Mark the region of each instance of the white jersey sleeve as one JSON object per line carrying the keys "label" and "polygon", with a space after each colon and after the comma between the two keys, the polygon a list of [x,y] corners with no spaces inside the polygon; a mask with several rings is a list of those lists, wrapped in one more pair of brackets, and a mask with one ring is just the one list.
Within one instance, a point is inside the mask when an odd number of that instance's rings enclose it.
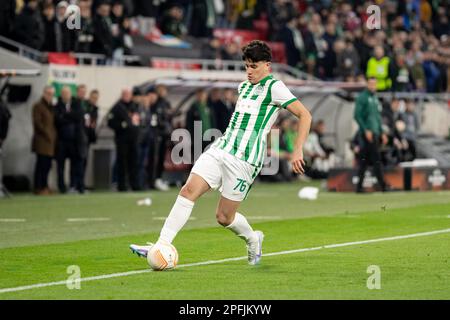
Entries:
{"label": "white jersey sleeve", "polygon": [[273,84],[271,92],[272,98],[273,103],[278,106],[285,109],[289,104],[293,102],[297,99],[286,86],[282,81],[277,81]]}

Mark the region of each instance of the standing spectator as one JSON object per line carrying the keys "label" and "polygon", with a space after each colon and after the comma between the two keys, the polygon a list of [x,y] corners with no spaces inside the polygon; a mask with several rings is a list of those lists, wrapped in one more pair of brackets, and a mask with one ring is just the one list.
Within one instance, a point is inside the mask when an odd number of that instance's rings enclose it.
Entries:
{"label": "standing spectator", "polygon": [[368,81],[367,88],[357,96],[354,118],[359,126],[359,133],[361,137],[362,144],[360,152],[358,176],[359,178],[356,190],[356,192],[360,193],[364,192],[363,188],[363,184],[365,173],[369,164],[372,164],[380,187],[382,191],[386,191],[387,188],[384,179],[380,151],[380,139],[384,145],[387,143],[387,137],[382,131],[381,115],[379,110],[380,106],[380,102],[375,94],[377,86],[377,78],[369,78]]}
{"label": "standing spectator", "polygon": [[45,52],[56,52],[56,36],[55,31],[56,33],[57,24],[55,16],[55,9],[53,3],[45,3],[43,10],[43,21],[45,33],[45,37],[43,45],[41,50]]}
{"label": "standing spectator", "polygon": [[[196,99],[192,104],[187,112],[186,117],[186,127],[190,134],[192,143],[191,146],[191,154],[193,161],[195,161],[194,146],[200,139],[202,147],[202,152],[208,144],[208,142],[203,140],[203,136],[205,132],[209,129],[214,127],[213,118],[210,107],[208,105],[208,97],[207,93],[205,89],[198,89],[196,92]],[[194,128],[197,121],[201,122],[201,137],[196,137]]]}
{"label": "standing spectator", "polygon": [[229,123],[236,103],[236,97],[232,89],[225,89],[223,93],[223,98],[218,106],[219,108],[212,106],[213,108],[214,119],[215,127],[220,130],[222,134],[224,134]]}
{"label": "standing spectator", "polygon": [[283,42],[285,46],[287,62],[288,65],[293,67],[300,68],[300,66],[302,51],[304,51],[304,44],[302,36],[298,27],[298,17],[292,16],[286,24],[282,28],[279,33],[279,40]]}
{"label": "standing spectator", "polygon": [[152,135],[151,118],[151,110],[150,110],[157,100],[157,96],[155,91],[152,89],[144,96],[142,96],[141,103],[139,107],[141,130],[141,136],[139,140],[138,170],[138,175],[139,185],[141,189],[145,189],[148,182],[148,175],[149,153],[151,140],[153,139]]}
{"label": "standing spectator", "polygon": [[132,190],[139,190],[137,173],[138,167],[138,141],[140,129],[140,120],[137,107],[132,100],[133,96],[131,89],[123,89],[120,100],[114,105],[108,116],[108,126],[115,131],[115,139],[117,159],[118,191],[122,192],[127,191],[127,177]]}
{"label": "standing spectator", "polygon": [[210,95],[208,101],[208,106],[211,110],[214,126],[216,128],[223,134],[228,126],[230,118],[231,118],[232,110],[229,109],[222,99],[222,94],[221,90],[217,88],[213,88],[210,92]]}
{"label": "standing spectator", "polygon": [[84,115],[84,126],[86,137],[87,137],[86,156],[83,160],[83,176],[85,176],[86,172],[89,154],[89,149],[91,144],[95,143],[97,138],[96,131],[97,122],[98,116],[98,108],[97,104],[99,96],[98,90],[92,90],[89,95],[89,99],[84,101],[83,107]]}
{"label": "standing spectator", "polygon": [[13,30],[14,22],[16,16],[15,12],[16,8],[16,0],[4,0],[3,2],[2,0],[2,4],[0,7],[0,36],[10,37]]}
{"label": "standing spectator", "polygon": [[213,1],[209,0],[195,0],[190,3],[188,13],[188,25],[189,35],[202,38],[211,37],[212,33],[212,30],[216,24],[216,15]]}
{"label": "standing spectator", "polygon": [[81,20],[80,23],[81,28],[78,32],[75,41],[75,47],[73,51],[83,53],[88,53],[92,52],[92,44],[94,40],[94,30],[90,2],[89,0],[82,0],[79,2],[80,12],[80,16]]}
{"label": "standing spectator", "polygon": [[391,71],[391,62],[389,57],[385,56],[385,52],[383,46],[376,46],[374,49],[374,56],[370,58],[367,64],[366,75],[369,78],[373,77],[376,78],[377,87],[377,91],[386,91],[390,89],[392,85],[392,81],[390,77]]}
{"label": "standing spectator", "polygon": [[392,90],[396,92],[409,91],[414,87],[414,82],[410,70],[407,65],[405,59],[405,55],[400,53],[395,55],[395,62],[392,67],[392,73],[393,83]]}
{"label": "standing spectator", "polygon": [[13,30],[15,40],[25,45],[37,50],[40,50],[44,42],[45,33],[44,27],[40,13],[38,7],[38,0],[26,0],[25,5],[22,10],[20,14],[16,17],[15,24]]}
{"label": "standing spectator", "polygon": [[33,126],[32,151],[36,153],[36,161],[34,173],[34,192],[39,195],[51,194],[48,186],[48,175],[51,168],[51,163],[55,153],[57,133],[55,126],[55,112],[53,104],[53,98],[55,90],[52,86],[46,86],[43,91],[43,94],[41,98],[33,107],[32,112]]}
{"label": "standing spectator", "polygon": [[113,43],[112,24],[110,16],[110,5],[107,1],[103,1],[98,5],[95,16],[93,20],[93,25],[94,37],[91,49],[94,53],[103,54],[110,58],[112,57],[113,53]]}
{"label": "standing spectator", "polygon": [[85,126],[86,132],[88,139],[88,148],[90,144],[96,143],[97,139],[96,128],[97,128],[98,112],[99,107],[97,105],[99,97],[99,91],[95,89],[90,91],[89,98],[86,104],[85,108]]}
{"label": "standing spectator", "polygon": [[162,85],[157,85],[155,89],[157,95],[157,99],[154,105],[150,108],[151,116],[151,136],[149,153],[148,180],[150,188],[155,188],[161,191],[167,191],[169,188],[168,184],[161,178],[164,170],[164,162],[169,141],[172,130],[171,117],[171,107],[170,103],[167,99],[168,92],[166,86]]}
{"label": "standing spectator", "polygon": [[112,30],[113,42],[113,57],[117,59],[122,58],[124,54],[129,53],[129,48],[128,48],[126,39],[130,39],[128,35],[130,25],[129,20],[125,16],[123,2],[116,0],[113,3],[111,11],[111,26]]}
{"label": "standing spectator", "polygon": [[56,6],[56,26],[55,30],[56,48],[56,52],[70,52],[74,50],[76,39],[76,30],[70,30],[67,26],[67,21],[66,12],[68,5],[69,5],[67,1],[60,1]]}
{"label": "standing spectator", "polygon": [[55,120],[58,137],[56,158],[57,156],[58,186],[60,193],[66,193],[66,186],[64,181],[65,163],[67,157],[70,161],[70,174],[71,180],[70,185],[76,189],[69,191],[73,192],[77,191],[84,194],[85,189],[83,171],[83,159],[86,158],[87,146],[87,138],[84,129],[84,113],[79,101],[72,98],[69,86],[64,86],[61,90],[61,96],[55,111]]}
{"label": "standing spectator", "polygon": [[[337,61],[336,52],[332,49],[334,49],[334,45],[338,38],[336,29],[336,25],[333,23],[327,23],[325,27],[325,31],[323,35],[323,41],[316,40],[318,49],[323,48],[323,49],[318,51],[319,68],[321,65],[324,69],[318,74],[323,76],[327,80],[334,78],[334,72],[336,69]],[[319,44],[322,43],[322,45]]]}
{"label": "standing spectator", "polygon": [[[335,41],[335,48],[337,60],[337,71],[336,73],[337,77],[342,77],[342,80],[347,81],[355,81],[356,77],[359,73],[359,68],[360,60],[359,55],[350,39],[346,39],[345,42],[341,41]],[[336,50],[337,46],[341,46],[342,50]]]}

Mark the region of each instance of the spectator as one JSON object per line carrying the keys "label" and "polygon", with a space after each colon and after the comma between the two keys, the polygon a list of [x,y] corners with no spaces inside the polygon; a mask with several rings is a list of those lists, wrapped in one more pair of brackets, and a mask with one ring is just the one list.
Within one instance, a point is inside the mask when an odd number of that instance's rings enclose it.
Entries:
{"label": "spectator", "polygon": [[203,38],[204,37],[211,37],[213,28],[216,24],[216,14],[213,1],[205,0],[193,0],[189,5],[188,14],[188,24],[187,26],[189,35],[195,37]]}
{"label": "spectator", "polygon": [[99,91],[95,89],[90,91],[89,98],[85,106],[85,126],[86,132],[88,139],[88,147],[90,143],[91,144],[96,143],[97,139],[96,128],[97,128],[98,112],[99,107],[97,105],[99,97]]}
{"label": "spectator", "polygon": [[376,78],[377,87],[377,91],[385,91],[390,89],[392,85],[392,81],[390,77],[391,71],[391,62],[389,57],[385,56],[385,52],[382,46],[376,46],[374,49],[374,56],[370,58],[367,64],[366,75],[369,78],[373,77]]}
{"label": "spectator", "polygon": [[208,102],[208,106],[211,110],[214,126],[216,128],[223,134],[228,126],[233,110],[230,110],[222,99],[222,94],[223,94],[221,90],[217,88],[213,88],[210,92]]}
{"label": "spectator", "polygon": [[2,5],[0,7],[0,36],[10,37],[12,32],[13,32],[14,21],[16,18],[15,12],[16,8],[16,0],[4,0],[6,1],[2,1]]}
{"label": "spectator", "polygon": [[168,184],[162,179],[164,168],[164,162],[168,145],[172,130],[171,118],[172,116],[170,103],[167,99],[168,92],[166,86],[162,85],[158,85],[155,89],[157,95],[157,99],[150,109],[151,115],[151,127],[152,133],[150,142],[149,159],[149,187],[162,191],[167,191],[169,188]]}
{"label": "spectator", "polygon": [[359,68],[360,60],[359,55],[350,39],[346,39],[345,41],[335,41],[335,47],[337,63],[337,69],[336,73],[338,80],[341,76],[343,81],[356,81],[356,77],[360,72]]}
{"label": "spectator", "polygon": [[87,137],[87,145],[86,156],[83,162],[83,174],[85,175],[87,167],[90,145],[96,143],[97,139],[96,129],[97,125],[98,115],[98,108],[97,104],[99,97],[99,91],[95,89],[89,93],[89,100],[85,101],[84,108],[84,125],[85,133]]}
{"label": "spectator", "polygon": [[55,112],[53,104],[54,88],[51,86],[46,86],[43,91],[43,94],[40,100],[34,104],[32,111],[33,127],[32,150],[36,155],[36,161],[34,173],[34,194],[43,195],[51,194],[48,186],[48,175],[51,168],[52,160],[55,154],[57,131],[56,133],[54,114]]}
{"label": "spectator", "polygon": [[82,0],[79,2],[80,12],[80,17],[81,19],[80,24],[81,28],[78,32],[75,41],[75,47],[73,51],[83,53],[88,53],[92,52],[92,46],[94,39],[94,29],[92,16],[90,2],[89,0]]}
{"label": "spectator", "polygon": [[116,59],[123,57],[124,54],[130,53],[130,47],[132,46],[129,34],[130,30],[130,23],[127,17],[125,17],[124,10],[124,6],[122,1],[115,0],[113,3],[111,13],[111,18],[112,26],[111,24],[113,39],[113,55]]}
{"label": "spectator", "polygon": [[401,119],[405,122],[405,127],[404,136],[407,141],[408,147],[409,157],[410,158],[406,160],[413,160],[417,157],[416,148],[416,143],[417,137],[420,127],[420,123],[417,115],[415,112],[415,105],[412,100],[408,99],[406,102],[406,111],[402,114]]}
{"label": "spectator", "polygon": [[406,91],[410,91],[414,86],[414,81],[411,75],[411,73],[406,63],[405,59],[405,55],[400,53],[395,55],[395,62],[392,67],[392,73],[393,83],[392,90],[398,92]]}
{"label": "spectator", "polygon": [[68,1],[62,1],[57,4],[56,9],[56,21],[55,32],[56,48],[56,52],[70,52],[74,50],[76,39],[76,30],[72,30],[67,27],[67,21],[66,12],[68,5]]}
{"label": "spectator", "polygon": [[45,52],[56,52],[56,33],[57,24],[55,16],[55,9],[53,3],[48,3],[44,5],[43,12],[43,21],[45,33],[45,38],[41,50]]}
{"label": "spectator", "polygon": [[26,0],[25,5],[20,14],[16,18],[13,31],[15,40],[27,46],[37,50],[40,50],[44,42],[45,35],[44,32],[45,32],[43,22],[40,13],[38,9],[38,0]]}
{"label": "spectator", "polygon": [[[164,15],[161,22],[160,28],[162,33],[172,35],[181,39],[187,32],[186,28],[183,23],[183,12],[181,8],[177,5],[172,5],[168,11]],[[200,20],[196,16],[195,21]]]}
{"label": "spectator", "polygon": [[314,124],[305,144],[304,148],[306,156],[310,165],[306,173],[310,177],[314,179],[323,179],[327,178],[328,171],[335,166],[335,157],[332,149],[324,146],[321,142],[321,138],[324,132],[325,128],[325,124],[323,120],[319,120]]}
{"label": "spectator", "polygon": [[93,53],[103,54],[110,58],[112,57],[113,53],[113,43],[112,24],[110,16],[110,4],[107,2],[102,2],[97,6],[96,14],[93,20],[93,25],[94,37],[92,45],[92,49]]}
{"label": "spectator", "polygon": [[84,193],[85,189],[84,183],[83,162],[86,157],[87,147],[87,138],[84,129],[84,113],[80,103],[77,99],[73,99],[71,95],[71,91],[68,86],[64,86],[61,90],[61,96],[55,110],[55,122],[58,135],[57,149],[56,156],[57,160],[58,182],[59,191],[63,194],[67,192],[64,180],[65,168],[65,163],[66,159],[70,159],[70,176],[71,178],[70,185],[74,187],[70,192],[75,192]]}
{"label": "spectator", "polygon": [[301,59],[305,46],[300,30],[298,28],[298,17],[292,16],[286,24],[282,28],[279,33],[279,40],[283,42],[285,46],[287,63],[289,66],[300,68],[301,66]]}
{"label": "spectator", "polygon": [[151,107],[155,104],[157,97],[156,93],[152,88],[147,94],[141,97],[141,102],[139,106],[140,121],[141,129],[141,135],[139,141],[138,168],[138,178],[140,189],[145,189],[147,185],[148,179],[148,162],[150,145],[152,137],[151,116]]}
{"label": "spectator", "polygon": [[139,190],[137,173],[138,167],[138,142],[140,131],[140,119],[137,106],[134,104],[132,92],[129,88],[122,91],[120,100],[113,106],[108,116],[108,126],[114,130],[115,136],[116,154],[118,182],[118,191],[123,192],[127,191],[127,177],[132,190]]}
{"label": "spectator", "polygon": [[222,51],[222,56],[223,60],[239,61],[242,60],[242,56],[238,44],[234,42],[230,42],[229,44],[225,46],[225,47]]}
{"label": "spectator", "polygon": [[208,105],[208,97],[207,93],[205,89],[198,89],[196,92],[196,96],[195,100],[191,105],[186,115],[186,127],[190,134],[191,140],[191,152],[192,158],[195,162],[194,145],[200,139],[195,135],[199,133],[195,129],[195,122],[200,122],[202,131],[200,132],[201,136],[200,138],[203,151],[209,143],[203,140],[203,136],[205,132],[209,129],[214,127],[213,118],[210,107]]}

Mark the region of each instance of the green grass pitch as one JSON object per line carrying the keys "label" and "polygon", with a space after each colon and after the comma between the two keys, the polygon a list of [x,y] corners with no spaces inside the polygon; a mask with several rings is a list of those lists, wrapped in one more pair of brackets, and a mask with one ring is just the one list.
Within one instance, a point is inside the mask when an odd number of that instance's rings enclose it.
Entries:
{"label": "green grass pitch", "polygon": [[[197,202],[190,220],[174,241],[180,255],[179,267],[172,271],[158,272],[132,272],[148,270],[147,261],[131,254],[128,248],[129,243],[142,243],[155,240],[177,194],[175,188],[166,193],[104,193],[96,192],[83,196],[74,195],[42,197],[22,195],[0,201],[0,300],[9,299],[450,299],[450,192],[410,192],[378,193],[363,195],[321,192],[317,201],[300,200],[296,194],[304,184],[299,182],[291,184],[256,184],[239,211],[246,215],[254,227],[265,232],[264,255],[261,266],[248,266],[245,259],[235,259],[246,255],[245,243],[229,231],[217,225],[215,219],[215,210],[219,194],[211,191]],[[126,274],[80,282],[80,289],[69,289],[65,283],[69,276],[66,269],[72,265],[79,266],[82,279],[120,273]],[[378,266],[379,289],[369,289],[367,285],[373,275],[369,266]],[[4,289],[53,283],[59,284],[8,292]],[[152,206],[137,206],[136,201],[149,195],[153,201]],[[335,244],[346,244],[342,246],[321,247]],[[375,242],[363,243],[372,239],[381,239]],[[445,230],[440,233],[427,233],[439,230]],[[195,263],[208,262],[202,266]]]}

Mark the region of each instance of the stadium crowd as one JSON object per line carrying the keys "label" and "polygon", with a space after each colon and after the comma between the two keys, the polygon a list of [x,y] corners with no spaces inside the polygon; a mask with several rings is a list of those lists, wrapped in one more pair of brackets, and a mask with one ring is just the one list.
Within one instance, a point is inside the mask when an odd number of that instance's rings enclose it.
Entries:
{"label": "stadium crowd", "polygon": [[80,7],[81,30],[71,30],[65,27],[68,2],[55,0],[5,0],[0,10],[0,35],[5,35],[38,50],[49,52],[86,52],[103,54],[113,59],[132,52],[133,44],[131,35],[138,29],[136,17],[152,18],[161,33],[188,39],[210,39],[202,51],[204,59],[240,60],[239,43],[224,43],[214,36],[213,29],[218,28],[227,28],[243,30],[262,30],[261,35],[262,40],[284,43],[285,61],[291,66],[325,80],[357,81],[367,76],[375,76],[378,80],[378,90],[444,92],[449,90],[450,44],[449,2],[424,0],[376,1],[381,10],[380,29],[369,30],[366,23],[369,18],[366,8],[373,2],[356,0],[352,1],[264,0],[200,0],[196,1],[176,0],[157,1],[135,0],[85,0],[71,1]]}

